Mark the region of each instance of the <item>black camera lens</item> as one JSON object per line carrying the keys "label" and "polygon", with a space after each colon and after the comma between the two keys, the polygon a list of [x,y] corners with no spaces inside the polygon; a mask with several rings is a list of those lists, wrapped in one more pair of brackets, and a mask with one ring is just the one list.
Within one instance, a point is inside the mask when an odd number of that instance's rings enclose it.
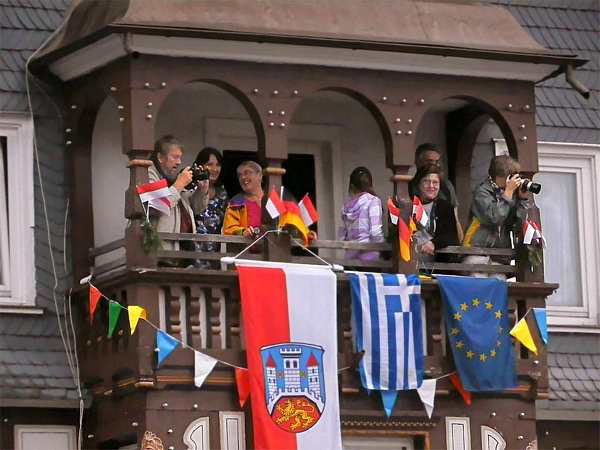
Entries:
{"label": "black camera lens", "polygon": [[541,190],[542,187],[540,183],[535,183],[528,179],[524,179],[521,185],[521,190],[522,192],[526,192],[528,191],[534,194],[539,194]]}

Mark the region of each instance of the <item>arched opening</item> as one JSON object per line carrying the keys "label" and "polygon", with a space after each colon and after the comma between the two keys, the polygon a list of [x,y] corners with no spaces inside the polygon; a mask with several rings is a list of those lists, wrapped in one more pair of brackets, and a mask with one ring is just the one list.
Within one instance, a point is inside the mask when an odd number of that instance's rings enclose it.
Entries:
{"label": "arched opening", "polygon": [[443,167],[449,179],[455,188],[457,197],[459,218],[464,229],[468,224],[470,207],[473,190],[486,178],[491,160],[497,153],[495,142],[503,139],[511,156],[517,157],[516,142],[508,124],[498,111],[482,100],[463,96],[457,96],[435,103],[422,117],[417,131],[416,146],[426,142],[434,143],[443,155]]}
{"label": "arched opening", "polygon": [[373,112],[368,101],[359,94],[344,89],[328,88],[314,93],[305,97],[296,108],[291,119],[288,134],[288,152],[287,171],[283,182],[299,200],[306,193],[310,194],[321,216],[318,226],[318,231],[320,239],[336,239],[341,225],[340,212],[348,196],[349,176],[353,169],[359,166],[366,166],[372,172],[375,190],[385,206],[385,200],[392,191],[392,185],[389,180],[391,175],[386,164],[386,156],[391,154],[391,139],[388,132],[382,133],[383,119],[377,115],[378,111]]}
{"label": "arched opening", "polygon": [[[129,185],[130,175],[126,166],[128,159],[123,153],[122,146],[122,125],[119,119],[119,113],[116,100],[109,96],[104,100],[97,113],[92,134],[91,149],[91,173],[94,237],[94,248],[123,238],[127,222],[124,214],[125,202],[125,193]],[[96,257],[96,264],[101,264],[124,256],[124,248]]]}
{"label": "arched opening", "polygon": [[216,148],[223,154],[224,160],[221,178],[230,198],[240,191],[235,170],[239,162],[243,159],[259,160],[264,149],[264,134],[257,113],[244,95],[232,87],[221,82],[203,81],[194,81],[173,90],[162,104],[157,116],[155,128],[155,140],[168,133],[180,139],[185,149],[183,160],[184,166],[192,163],[201,149],[207,146]]}

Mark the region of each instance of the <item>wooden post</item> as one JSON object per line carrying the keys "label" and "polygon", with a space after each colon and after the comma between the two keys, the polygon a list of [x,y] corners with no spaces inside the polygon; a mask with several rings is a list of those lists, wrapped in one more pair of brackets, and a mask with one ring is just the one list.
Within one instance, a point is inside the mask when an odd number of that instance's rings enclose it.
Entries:
{"label": "wooden post", "polygon": [[[542,260],[538,266],[534,267],[529,260],[529,251],[526,245],[523,244],[523,230],[522,228],[518,230],[514,230],[519,242],[516,249],[517,282],[544,282],[543,248],[539,249]],[[527,214],[528,219],[540,225],[540,216],[538,207],[534,203],[532,207],[528,209]],[[522,173],[522,176],[531,179],[532,173]]]}
{"label": "wooden post", "polygon": [[[281,160],[277,159],[268,159],[268,166],[262,171],[266,179],[266,187],[265,194],[262,201],[262,221],[266,229],[275,229],[277,225],[277,219],[272,220],[265,208],[269,193],[274,189],[279,193],[282,185],[282,178],[286,171],[281,166]],[[270,261],[291,262],[291,239],[288,233],[282,233],[280,234],[270,234],[264,247],[265,251],[265,259]]]}
{"label": "wooden post", "polygon": [[[406,174],[411,166],[394,166],[394,174],[391,179],[394,185],[395,200],[400,210],[401,219],[408,225],[412,212],[412,202],[409,197],[408,184],[412,177]],[[417,272],[417,260],[414,246],[411,241],[411,259],[405,262],[400,256],[400,252],[398,228],[390,223],[389,228],[389,235],[393,240],[393,270],[397,273],[412,274]]]}

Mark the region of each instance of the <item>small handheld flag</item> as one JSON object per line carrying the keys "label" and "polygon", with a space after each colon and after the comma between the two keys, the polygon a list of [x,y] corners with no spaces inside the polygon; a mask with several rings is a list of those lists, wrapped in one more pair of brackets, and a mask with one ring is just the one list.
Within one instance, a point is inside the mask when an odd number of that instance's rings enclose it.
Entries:
{"label": "small handheld flag", "polygon": [[314,223],[318,222],[320,216],[307,193],[300,202],[298,206],[299,206],[300,212],[302,219],[307,227],[308,227]]}
{"label": "small handheld flag", "polygon": [[163,179],[158,181],[141,185],[136,188],[142,203],[148,202],[148,205],[160,211],[166,215],[170,215],[171,206],[166,198],[171,194],[166,180]]}
{"label": "small handheld flag", "polygon": [[400,214],[399,208],[395,206],[391,198],[388,198],[387,205],[390,216],[391,223],[394,225],[397,225]]}
{"label": "small handheld flag", "polygon": [[274,187],[270,193],[266,205],[266,209],[272,219],[274,219],[278,217],[286,211],[286,208],[278,193],[276,191]]}
{"label": "small handheld flag", "polygon": [[418,196],[413,196],[413,208],[412,213],[417,223],[424,227],[429,223],[429,218]]}

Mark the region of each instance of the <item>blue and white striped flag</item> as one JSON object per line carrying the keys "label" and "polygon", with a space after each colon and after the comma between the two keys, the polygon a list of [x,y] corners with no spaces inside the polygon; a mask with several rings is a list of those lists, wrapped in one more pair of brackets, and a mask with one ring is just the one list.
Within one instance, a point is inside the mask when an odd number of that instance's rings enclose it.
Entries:
{"label": "blue and white striped flag", "polygon": [[359,366],[363,388],[374,390],[399,390],[416,389],[422,384],[424,368],[420,289],[419,276],[411,275],[348,272],[351,284],[354,340],[357,352],[365,352]]}

